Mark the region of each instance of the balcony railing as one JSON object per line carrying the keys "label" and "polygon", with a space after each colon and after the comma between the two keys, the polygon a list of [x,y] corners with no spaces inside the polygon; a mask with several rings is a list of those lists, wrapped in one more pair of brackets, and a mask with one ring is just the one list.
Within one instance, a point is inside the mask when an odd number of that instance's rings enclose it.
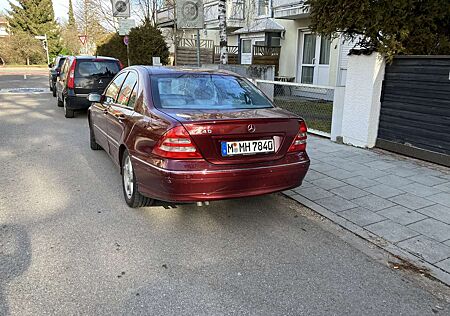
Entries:
{"label": "balcony railing", "polygon": [[[245,12],[245,5],[244,0],[228,0],[227,3],[227,28],[239,28],[244,26]],[[210,1],[204,4],[204,13],[205,25],[209,28],[218,28],[218,1]]]}
{"label": "balcony railing", "polygon": [[[227,0],[227,27],[233,29],[240,28],[244,26],[245,14],[245,0]],[[204,0],[204,15],[205,25],[207,29],[218,29],[218,0]],[[160,26],[173,25],[174,19],[174,7],[166,7],[158,10],[157,15],[157,24]]]}
{"label": "balcony railing", "polygon": [[161,26],[164,25],[169,24],[173,24],[174,20],[174,12],[173,7],[164,7],[166,8],[162,8],[157,11],[157,24]]}
{"label": "balcony railing", "polygon": [[273,0],[272,6],[274,18],[287,19],[295,19],[309,16],[309,11],[305,4],[305,0]]}

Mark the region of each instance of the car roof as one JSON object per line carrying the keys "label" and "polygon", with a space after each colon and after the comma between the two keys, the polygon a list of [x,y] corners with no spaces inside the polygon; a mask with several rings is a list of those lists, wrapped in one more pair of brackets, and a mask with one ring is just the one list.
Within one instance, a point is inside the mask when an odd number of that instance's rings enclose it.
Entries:
{"label": "car roof", "polygon": [[71,56],[78,60],[83,60],[100,59],[115,61],[118,61],[118,59],[112,57],[102,56],[79,55],[77,56]]}
{"label": "car roof", "polygon": [[218,69],[194,68],[185,67],[167,66],[133,66],[129,68],[142,68],[146,70],[150,75],[171,74],[211,74],[228,75],[240,77],[240,75],[230,71]]}

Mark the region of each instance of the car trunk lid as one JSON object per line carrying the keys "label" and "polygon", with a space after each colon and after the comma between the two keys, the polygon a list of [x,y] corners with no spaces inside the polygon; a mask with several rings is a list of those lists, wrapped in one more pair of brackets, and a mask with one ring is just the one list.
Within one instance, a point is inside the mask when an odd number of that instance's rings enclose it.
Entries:
{"label": "car trunk lid", "polygon": [[[284,157],[299,129],[299,118],[288,112],[277,108],[265,108],[263,109],[239,110],[232,110],[217,112],[213,111],[195,110],[184,111],[163,109],[163,112],[178,120],[186,129],[204,158],[210,162],[216,164],[236,164],[261,162],[275,160]],[[274,148],[274,152],[269,152],[249,154],[228,155],[224,156],[223,151],[223,142],[232,143],[257,140],[269,140],[273,140]]]}

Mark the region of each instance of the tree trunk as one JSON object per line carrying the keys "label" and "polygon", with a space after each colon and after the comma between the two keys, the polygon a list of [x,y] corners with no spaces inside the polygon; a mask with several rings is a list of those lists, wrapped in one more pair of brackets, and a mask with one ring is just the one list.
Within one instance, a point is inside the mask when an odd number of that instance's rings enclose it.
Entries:
{"label": "tree trunk", "polygon": [[220,51],[220,63],[223,64],[227,64],[228,62],[227,38],[227,34],[226,31],[227,27],[226,22],[226,0],[219,0],[218,3],[218,9],[219,29]]}

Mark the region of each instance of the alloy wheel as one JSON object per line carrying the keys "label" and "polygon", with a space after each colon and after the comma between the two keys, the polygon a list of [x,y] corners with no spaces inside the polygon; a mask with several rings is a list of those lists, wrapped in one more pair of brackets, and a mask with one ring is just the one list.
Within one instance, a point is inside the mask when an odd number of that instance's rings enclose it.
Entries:
{"label": "alloy wheel", "polygon": [[132,197],[134,188],[133,169],[131,161],[130,156],[127,155],[125,158],[123,170],[123,183],[125,192],[129,200]]}

